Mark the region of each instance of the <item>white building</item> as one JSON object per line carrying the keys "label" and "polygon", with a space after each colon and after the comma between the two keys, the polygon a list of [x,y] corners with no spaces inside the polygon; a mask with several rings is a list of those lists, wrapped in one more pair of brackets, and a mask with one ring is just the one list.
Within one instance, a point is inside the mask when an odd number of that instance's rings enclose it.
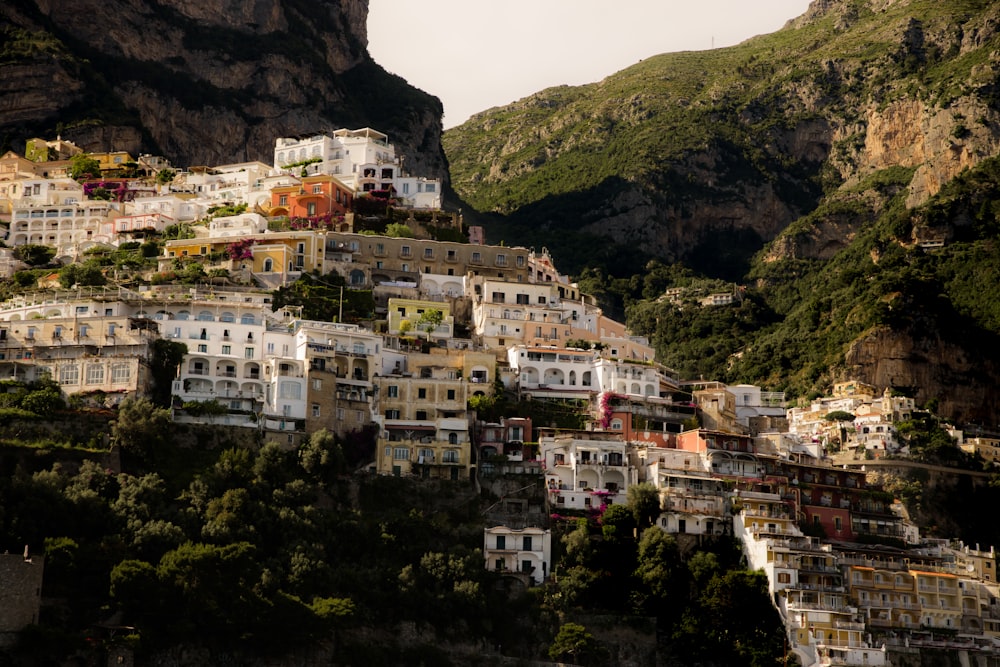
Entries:
{"label": "white building", "polygon": [[388,136],[369,127],[355,130],[339,129],[330,135],[322,134],[304,135],[276,139],[274,153],[274,169],[296,175],[331,174],[360,194],[368,192],[391,190],[405,207],[436,210],[441,209],[441,182],[437,179],[410,176],[403,171],[402,158],[396,155],[394,146],[388,142]]}
{"label": "white building", "polygon": [[257,213],[249,212],[231,216],[222,216],[212,219],[208,226],[210,238],[243,237],[264,233],[267,229],[267,219]]}
{"label": "white building", "polygon": [[538,527],[513,528],[502,525],[484,528],[484,558],[487,570],[504,573],[517,572],[530,578],[532,584],[539,585],[543,583],[551,570],[552,549],[551,544],[551,531]]}
{"label": "white building", "polygon": [[30,244],[45,245],[56,249],[56,255],[74,255],[96,242],[108,242],[101,234],[101,230],[121,213],[121,204],[105,201],[85,201],[70,204],[69,200],[60,204],[30,204],[23,202],[15,203],[8,235],[8,243],[14,246]]}
{"label": "white building", "polygon": [[519,391],[523,397],[556,398],[587,398],[600,391],[598,374],[595,368],[596,353],[591,351],[564,349],[553,347],[528,347],[521,344],[508,348],[508,364],[517,374]]}
{"label": "white building", "polygon": [[544,466],[549,505],[552,509],[599,509],[602,505],[626,503],[626,488],[634,481],[637,472],[627,464],[626,443],[615,433],[576,433],[540,437],[539,443]]}

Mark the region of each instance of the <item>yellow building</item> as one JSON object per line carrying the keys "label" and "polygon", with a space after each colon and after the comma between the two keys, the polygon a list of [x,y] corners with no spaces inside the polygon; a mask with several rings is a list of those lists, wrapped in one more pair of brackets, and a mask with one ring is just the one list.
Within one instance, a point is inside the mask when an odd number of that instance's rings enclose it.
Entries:
{"label": "yellow building", "polygon": [[[249,257],[231,259],[231,269],[245,269],[281,283],[295,279],[303,273],[322,272],[325,249],[325,232],[313,231],[297,231],[249,235],[239,240],[247,242],[246,249]],[[160,260],[160,271],[171,269],[172,260],[188,257],[203,258],[213,254],[223,254],[234,241],[233,237],[201,237],[192,239],[178,239],[165,242],[164,256]]]}
{"label": "yellow building", "polygon": [[464,276],[468,273],[498,278],[511,282],[529,282],[528,263],[530,252],[527,248],[484,245],[349,233],[331,232],[328,237],[332,247],[342,248],[352,253],[354,263],[371,266],[371,279],[375,284],[398,280],[415,280],[418,274],[429,274],[443,276]]}
{"label": "yellow building", "polygon": [[916,570],[911,570],[917,585],[917,592],[920,609],[920,624],[932,628],[958,629],[962,627],[962,614],[961,593],[957,575],[948,573]]}
{"label": "yellow building", "polygon": [[470,415],[466,406],[470,394],[490,391],[488,383],[472,382],[473,378],[491,377],[495,371],[495,359],[492,355],[476,352],[440,349],[430,353],[417,353],[398,356],[390,371],[379,379],[377,420],[380,426],[377,450],[377,469],[380,474],[411,475],[466,481],[473,473],[471,458]]}
{"label": "yellow building", "polygon": [[[388,303],[388,333],[395,335],[403,334],[420,337],[445,339],[453,337],[454,327],[454,319],[448,302],[398,298],[389,298]],[[442,314],[441,322],[431,329],[430,324],[421,321],[423,317],[435,309]]]}
{"label": "yellow building", "polygon": [[111,152],[90,153],[88,156],[94,159],[99,163],[102,174],[110,174],[122,169],[128,164],[135,164],[136,160],[127,151],[115,151]]}

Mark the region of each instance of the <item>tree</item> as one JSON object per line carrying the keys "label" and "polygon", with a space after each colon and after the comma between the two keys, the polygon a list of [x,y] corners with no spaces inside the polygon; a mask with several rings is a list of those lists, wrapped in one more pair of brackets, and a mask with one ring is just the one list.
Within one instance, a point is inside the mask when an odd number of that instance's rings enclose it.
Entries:
{"label": "tree", "polygon": [[584,665],[599,664],[607,655],[607,651],[584,626],[576,623],[568,622],[561,626],[558,633],[549,648],[548,655],[554,661],[568,661],[574,664]]}
{"label": "tree", "polygon": [[186,343],[165,339],[157,339],[153,341],[150,363],[151,374],[153,381],[152,400],[161,407],[169,407],[172,388],[172,381],[176,374],[177,367],[181,364],[188,350]]}
{"label": "tree", "polygon": [[107,280],[100,267],[89,261],[81,264],[69,264],[60,269],[59,274],[59,281],[61,286],[65,288],[70,288],[76,286],[98,286],[106,284]]}
{"label": "tree", "polygon": [[41,266],[49,263],[55,255],[55,249],[45,245],[35,244],[27,244],[16,246],[12,252],[15,258],[32,266]]}
{"label": "tree", "polygon": [[656,519],[661,514],[660,494],[656,486],[647,481],[627,487],[627,503],[631,510],[637,526],[641,531],[653,525]]}
{"label": "tree", "polygon": [[652,529],[644,532],[639,542],[637,564],[635,575],[649,593],[654,608],[664,609],[666,605],[672,605],[677,609],[685,601],[674,597],[683,590],[684,572],[684,565],[677,542],[673,536],[659,529]]}
{"label": "tree", "polygon": [[855,415],[847,411],[837,410],[826,414],[824,417],[824,421],[834,421],[843,422],[852,421],[855,419]]}
{"label": "tree", "polygon": [[605,540],[616,540],[629,539],[633,538],[636,525],[633,513],[630,508],[625,505],[617,504],[611,504],[604,513],[602,517],[602,530]]}
{"label": "tree", "polygon": [[416,323],[417,328],[429,334],[433,332],[442,322],[444,318],[442,310],[431,308],[422,313]]}
{"label": "tree", "polygon": [[339,473],[343,472],[346,466],[343,450],[332,434],[324,428],[315,432],[310,436],[309,441],[299,449],[299,461],[302,468],[317,480],[322,480]]}
{"label": "tree", "polygon": [[137,455],[143,459],[149,460],[155,458],[156,452],[167,443],[167,439],[172,430],[172,421],[168,410],[158,407],[148,399],[129,397],[122,401],[118,408],[118,413],[111,430],[112,442],[126,452]]}
{"label": "tree", "polygon": [[100,163],[94,158],[87,154],[79,154],[71,157],[71,164],[69,174],[72,179],[79,180],[89,178],[98,178],[101,174],[101,170]]}
{"label": "tree", "polygon": [[165,185],[169,183],[173,180],[177,173],[172,169],[168,168],[164,168],[159,171],[156,175],[156,183],[160,185]]}
{"label": "tree", "polygon": [[414,234],[410,228],[406,225],[401,223],[391,223],[386,226],[385,235],[390,237],[407,238],[414,238]]}

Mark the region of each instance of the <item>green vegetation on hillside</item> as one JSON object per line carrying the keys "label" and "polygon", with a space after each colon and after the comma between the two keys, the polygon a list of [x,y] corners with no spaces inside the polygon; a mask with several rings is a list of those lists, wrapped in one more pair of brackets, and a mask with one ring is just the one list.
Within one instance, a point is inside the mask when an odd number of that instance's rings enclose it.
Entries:
{"label": "green vegetation on hillside", "polygon": [[[612,317],[626,317],[633,330],[654,340],[660,359],[684,376],[755,382],[799,398],[826,389],[842,370],[849,345],[878,332],[915,342],[912,363],[925,361],[937,343],[955,346],[965,358],[984,358],[984,365],[959,377],[944,369],[945,383],[988,387],[996,381],[1000,308],[990,286],[1000,283],[997,255],[996,165],[989,159],[961,175],[916,211],[905,204],[923,184],[911,158],[894,166],[880,151],[894,151],[872,132],[872,123],[909,122],[881,112],[898,103],[946,123],[952,150],[988,157],[997,137],[996,54],[1000,46],[995,4],[984,0],[894,2],[876,11],[861,0],[825,4],[778,31],[726,49],[657,55],[591,85],[548,89],[508,106],[481,113],[443,136],[454,188],[486,228],[489,239],[550,250],[562,269],[575,277]],[[682,286],[680,281],[654,278],[648,268],[658,264],[745,286],[744,298],[730,308],[679,307],[659,298],[663,289]],[[939,248],[921,248],[920,240],[945,244]]]}

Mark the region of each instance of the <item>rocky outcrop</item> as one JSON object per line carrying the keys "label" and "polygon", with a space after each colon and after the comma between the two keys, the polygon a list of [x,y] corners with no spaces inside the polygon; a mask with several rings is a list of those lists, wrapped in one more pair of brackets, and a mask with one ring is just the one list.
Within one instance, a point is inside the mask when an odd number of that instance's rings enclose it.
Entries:
{"label": "rocky outcrop", "polygon": [[[184,0],[135,3],[127,0],[79,0],[68,4],[54,0],[25,0],[0,7],[0,27],[8,36],[22,35],[24,44],[8,50],[0,81],[0,127],[14,148],[22,151],[24,138],[60,134],[87,149],[161,153],[181,166],[261,159],[270,163],[275,137],[347,127],[373,126],[388,134],[412,172],[446,178],[446,164],[440,145],[442,108],[438,100],[413,88],[375,65],[367,51],[367,0]],[[398,100],[397,105],[386,105],[385,98]],[[48,47],[31,46],[33,40]]]}
{"label": "rocky outcrop", "polygon": [[926,405],[933,399],[937,399],[938,407],[935,412],[959,423],[1000,423],[1000,368],[993,360],[970,357],[968,350],[960,345],[948,342],[933,332],[924,332],[924,336],[918,338],[906,332],[880,327],[856,339],[847,350],[842,379],[857,379],[878,387],[893,387],[910,392],[919,405]]}

